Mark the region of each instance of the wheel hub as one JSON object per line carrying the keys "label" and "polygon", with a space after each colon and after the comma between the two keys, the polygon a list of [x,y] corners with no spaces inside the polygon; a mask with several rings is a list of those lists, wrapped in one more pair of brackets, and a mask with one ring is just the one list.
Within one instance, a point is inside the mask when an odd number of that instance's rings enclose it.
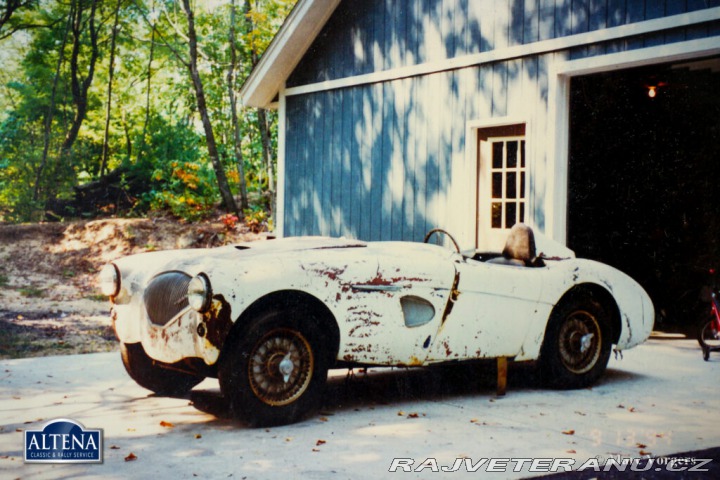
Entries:
{"label": "wheel hub", "polygon": [[283,377],[284,382],[287,383],[294,369],[294,365],[290,357],[290,354],[288,353],[279,364],[279,370]]}
{"label": "wheel hub", "polygon": [[582,337],[580,343],[580,353],[584,353],[590,348],[592,343],[592,339],[594,338],[594,334],[590,333],[583,336]]}
{"label": "wheel hub", "polygon": [[248,365],[248,375],[251,388],[256,397],[266,404],[273,406],[281,406],[289,404],[296,400],[305,392],[309,385],[314,367],[314,358],[309,342],[300,332],[290,329],[276,329],[265,334],[256,344],[250,355]]}
{"label": "wheel hub", "polygon": [[601,331],[597,320],[594,315],[586,311],[576,311],[571,314],[562,325],[559,336],[559,347],[560,357],[564,365],[573,373],[582,374],[592,369],[600,356],[601,344]]}

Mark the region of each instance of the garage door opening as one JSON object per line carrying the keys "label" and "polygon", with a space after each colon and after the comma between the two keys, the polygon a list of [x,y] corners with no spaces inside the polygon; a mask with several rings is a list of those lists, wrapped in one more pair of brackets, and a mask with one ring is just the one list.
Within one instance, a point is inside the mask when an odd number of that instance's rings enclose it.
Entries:
{"label": "garage door opening", "polygon": [[599,260],[623,270],[642,284],[653,298],[660,323],[690,326],[696,322],[709,279],[707,272],[711,267],[720,268],[720,94],[720,57],[669,65],[660,65],[573,78],[571,84],[568,223],[568,245],[580,256]]}

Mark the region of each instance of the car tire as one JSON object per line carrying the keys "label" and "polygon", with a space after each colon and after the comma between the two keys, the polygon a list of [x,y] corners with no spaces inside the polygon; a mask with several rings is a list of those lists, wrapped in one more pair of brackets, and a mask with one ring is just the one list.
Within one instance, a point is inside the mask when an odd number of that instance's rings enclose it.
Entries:
{"label": "car tire", "polygon": [[166,396],[181,396],[185,394],[202,381],[204,377],[162,367],[149,357],[140,343],[127,344],[121,342],[121,358],[127,372],[132,379],[141,386],[159,395]]}
{"label": "car tire", "polygon": [[301,308],[278,308],[253,318],[245,330],[229,345],[221,360],[218,373],[221,390],[229,401],[232,412],[236,418],[253,427],[264,427],[288,424],[299,421],[311,411],[319,407],[322,392],[326,383],[330,359],[325,350],[319,332]]}
{"label": "car tire", "polygon": [[540,372],[544,384],[552,388],[565,389],[585,388],[595,383],[604,372],[608,363],[612,346],[611,333],[608,311],[589,291],[575,291],[561,301],[554,309],[547,326],[539,360]]}

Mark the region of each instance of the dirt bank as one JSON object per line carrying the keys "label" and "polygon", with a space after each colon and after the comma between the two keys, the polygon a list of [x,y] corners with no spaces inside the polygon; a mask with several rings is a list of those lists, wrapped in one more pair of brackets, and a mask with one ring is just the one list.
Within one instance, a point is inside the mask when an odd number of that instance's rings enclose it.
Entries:
{"label": "dirt bank", "polygon": [[167,218],[151,219],[106,219],[90,221],[12,225],[0,225],[0,358],[12,358],[96,352],[114,350],[116,343],[109,321],[109,307],[105,298],[99,295],[95,283],[97,272],[105,263],[126,255],[155,250],[210,247],[256,239],[258,235],[251,232],[241,224],[229,229],[221,221],[186,224]]}

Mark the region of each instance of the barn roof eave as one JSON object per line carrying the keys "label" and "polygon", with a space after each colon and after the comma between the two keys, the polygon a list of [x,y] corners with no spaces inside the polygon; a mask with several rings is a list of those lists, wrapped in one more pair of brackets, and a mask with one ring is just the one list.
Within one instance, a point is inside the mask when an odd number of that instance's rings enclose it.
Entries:
{"label": "barn roof eave", "polygon": [[265,52],[244,83],[240,91],[240,97],[243,105],[251,107],[266,108],[276,108],[278,95],[285,82],[314,41],[341,0],[299,0]]}

